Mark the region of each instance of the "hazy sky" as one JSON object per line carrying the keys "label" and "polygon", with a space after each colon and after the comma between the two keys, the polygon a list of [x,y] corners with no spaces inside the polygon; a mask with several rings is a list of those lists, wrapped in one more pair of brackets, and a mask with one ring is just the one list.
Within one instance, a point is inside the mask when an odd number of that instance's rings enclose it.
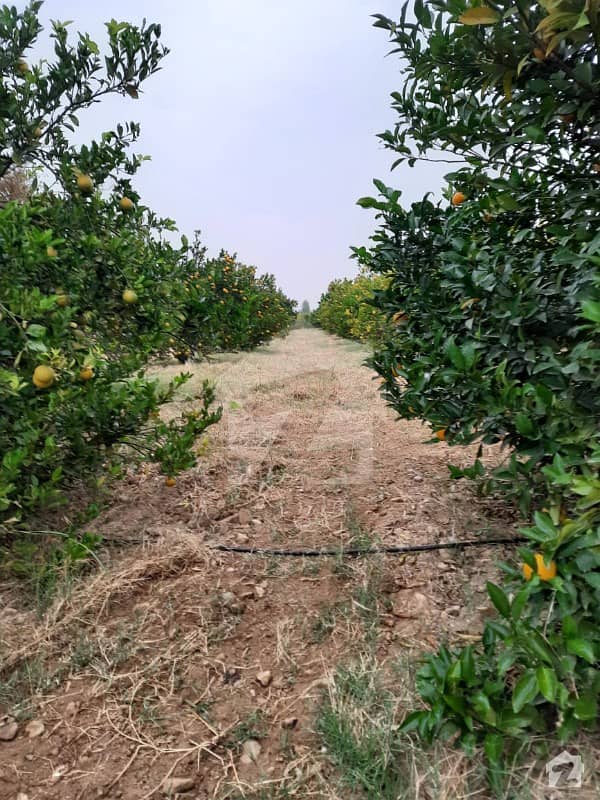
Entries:
{"label": "hazy sky", "polygon": [[420,198],[428,190],[438,191],[444,170],[438,165],[400,168],[390,175],[392,153],[385,152],[374,135],[394,123],[388,94],[401,86],[398,58],[385,56],[390,49],[385,32],[372,27],[371,13],[399,16],[401,3],[388,0],[188,0],[177,2],[162,0],[45,0],[41,19],[74,20],[72,30],[85,30],[100,42],[105,40],[103,23],[110,18],[138,23],[143,18],[162,23],[164,43],[171,49],[161,72],[147,81],[140,101],[114,97],[83,117],[81,131],[87,138],[122,121],[139,120],[143,133],[135,150],[152,156],[136,176],[135,184],[145,203],[162,215],[175,219],[181,231],[189,235],[199,227],[211,254],[223,247],[264,271],[273,272],[285,292],[300,301],[306,298],[314,305],[331,279],[356,273],[355,263],[349,260],[349,246],[365,244],[374,227],[372,214],[356,206],[357,198],[372,193],[372,179],[376,176],[401,188],[405,202]]}

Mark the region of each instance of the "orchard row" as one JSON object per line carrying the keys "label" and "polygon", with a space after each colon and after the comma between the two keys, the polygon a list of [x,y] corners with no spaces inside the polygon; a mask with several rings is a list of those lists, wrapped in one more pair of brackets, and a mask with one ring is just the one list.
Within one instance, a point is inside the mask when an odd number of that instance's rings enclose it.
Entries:
{"label": "orchard row", "polygon": [[116,470],[134,456],[158,462],[169,487],[176,473],[195,464],[195,439],[221,416],[213,406],[214,390],[206,384],[197,397],[197,408],[170,422],[160,421],[158,410],[190,376],[183,375],[165,385],[147,377],[146,368],[156,358],[177,357],[181,362],[216,351],[250,349],[286,332],[295,318],[294,303],[279,290],[272,275],[261,275],[226,252],[209,259],[199,241],[174,243],[174,222],[159,218],[142,204],[130,181],[144,159],[127,153],[139,130],[136,124],[120,125],[87,146],[75,147],[68,139],[80,112],[110,93],[134,99],[142,82],[157,70],[166,51],[160,44],[160,26],[109,22],[107,58],[86,34],[70,40],[65,25],[54,22],[55,62],[34,64],[27,57],[41,31],[38,15],[41,3],[32,1],[22,13],[7,5],[0,8],[0,78],[2,89],[0,116],[0,292],[0,545],[10,541],[44,512],[64,500],[65,490],[93,478],[101,470]]}

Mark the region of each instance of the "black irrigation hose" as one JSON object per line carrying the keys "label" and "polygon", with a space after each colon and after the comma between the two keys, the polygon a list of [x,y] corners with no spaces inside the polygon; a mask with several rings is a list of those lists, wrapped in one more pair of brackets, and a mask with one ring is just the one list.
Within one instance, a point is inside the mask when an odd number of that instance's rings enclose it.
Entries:
{"label": "black irrigation hose", "polygon": [[338,556],[350,556],[354,557],[377,554],[399,554],[457,548],[461,549],[472,547],[495,545],[516,544],[528,541],[523,537],[481,540],[471,540],[418,545],[396,546],[387,546],[376,548],[321,549],[291,550],[241,546],[220,544],[212,545],[211,549],[226,552],[257,555],[301,557]]}

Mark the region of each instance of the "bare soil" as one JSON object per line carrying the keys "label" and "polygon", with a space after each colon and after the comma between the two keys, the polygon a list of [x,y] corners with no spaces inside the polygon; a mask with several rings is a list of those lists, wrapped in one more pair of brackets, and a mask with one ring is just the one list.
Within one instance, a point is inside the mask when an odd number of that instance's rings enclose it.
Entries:
{"label": "bare soil", "polygon": [[[20,726],[13,741],[0,741],[0,798],[80,800],[97,797],[136,799],[165,796],[165,778],[185,778],[193,788],[181,795],[199,800],[250,797],[338,797],[331,767],[314,730],[315,709],[336,667],[355,654],[366,635],[381,662],[405,663],[448,638],[455,642],[476,640],[488,607],[484,583],[496,574],[495,562],[509,554],[500,548],[433,552],[408,557],[328,558],[287,558],[221,553],[211,549],[216,542],[285,548],[418,543],[512,535],[516,521],[491,502],[477,497],[466,483],[450,481],[447,463],[469,464],[475,452],[428,441],[431,432],[416,422],[398,421],[379,396],[374,374],[363,365],[366,349],[311,329],[301,329],[252,354],[230,355],[189,367],[194,376],[168,414],[194,404],[194,393],[204,378],[215,380],[225,416],[200,445],[206,453],[198,467],[179,477],[173,489],[152,469],[141,469],[114,486],[107,509],[85,528],[103,534],[102,568],[80,581],[40,619],[12,584],[0,587],[0,628],[3,664],[0,714],[15,715]],[[30,739],[26,726],[31,719],[44,723],[43,734]],[[167,377],[181,369],[170,365],[158,371]]]}

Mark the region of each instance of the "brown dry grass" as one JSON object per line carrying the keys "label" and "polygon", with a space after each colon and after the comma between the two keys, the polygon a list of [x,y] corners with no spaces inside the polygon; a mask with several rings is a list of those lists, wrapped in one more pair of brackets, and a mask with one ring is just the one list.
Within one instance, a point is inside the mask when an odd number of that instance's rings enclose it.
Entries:
{"label": "brown dry grass", "polygon": [[[0,799],[13,799],[22,791],[32,800],[75,800],[99,796],[141,800],[158,795],[165,776],[193,776],[195,800],[235,798],[348,798],[355,795],[339,785],[339,777],[314,730],[316,710],[327,696],[333,707],[340,707],[337,666],[353,662],[368,666],[367,673],[395,683],[392,718],[397,721],[413,702],[408,666],[415,655],[449,637],[456,641],[475,641],[488,607],[484,587],[502,553],[485,550],[420,554],[411,558],[317,559],[275,559],[217,554],[209,548],[215,542],[301,547],[376,542],[399,544],[510,533],[515,523],[507,513],[448,479],[447,462],[468,463],[473,453],[424,443],[429,433],[416,422],[397,422],[378,397],[377,385],[362,364],[366,350],[310,329],[301,329],[255,353],[220,357],[212,363],[192,366],[193,380],[166,413],[175,414],[193,402],[194,391],[205,377],[215,381],[225,417],[202,444],[207,456],[169,490],[153,469],[142,469],[115,486],[110,505],[92,525],[107,543],[100,555],[104,568],[58,599],[41,621],[14,584],[0,587],[5,609],[0,614],[4,710],[23,720],[16,740],[0,744]],[[452,750],[436,750],[434,771],[419,747],[406,745],[406,772],[412,798],[465,798],[473,785],[472,766]],[[260,739],[261,752],[255,763],[244,763],[240,749],[248,738]],[[27,740],[23,724],[33,714],[47,728],[41,739]],[[369,722],[369,712],[359,706],[346,709],[357,726]],[[255,678],[260,670],[271,670],[272,682],[264,688]],[[180,368],[171,365],[158,371],[168,377]],[[407,678],[400,691],[397,675]]]}

